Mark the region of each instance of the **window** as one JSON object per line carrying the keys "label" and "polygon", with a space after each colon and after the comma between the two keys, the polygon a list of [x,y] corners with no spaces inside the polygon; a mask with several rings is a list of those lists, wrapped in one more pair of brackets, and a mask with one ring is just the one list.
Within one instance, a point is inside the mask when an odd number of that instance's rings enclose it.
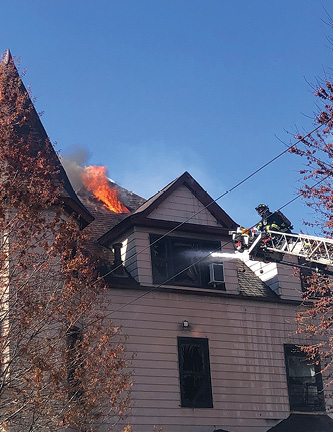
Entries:
{"label": "window", "polygon": [[306,294],[311,285],[311,278],[313,274],[313,272],[310,267],[311,264],[302,257],[298,257],[298,263],[300,267],[300,275],[302,292]]}
{"label": "window", "polygon": [[80,349],[82,341],[82,331],[77,327],[72,327],[67,333],[67,371],[68,369],[67,379],[69,386],[69,398],[79,398],[82,394],[81,382],[76,376],[78,370],[81,366],[81,354]]}
{"label": "window", "polygon": [[304,298],[311,299],[319,298],[325,296],[331,295],[331,292],[329,282],[329,278],[327,274],[325,274],[326,266],[322,264],[316,264],[315,268],[311,268],[311,263],[300,256],[298,259],[298,263],[301,267],[300,268],[300,272],[301,286]]}
{"label": "window", "polygon": [[202,338],[196,338],[178,337],[179,376],[180,380],[181,407],[202,408],[212,408],[213,406],[211,383],[208,344],[208,339]]}
{"label": "window", "polygon": [[[183,238],[165,237],[160,240],[158,235],[150,235],[150,241],[152,243],[151,250],[153,277],[153,283],[162,283],[166,281],[170,284],[175,285],[198,287],[217,287],[220,289],[225,289],[223,277],[223,267],[220,259],[213,258],[209,253],[218,252],[221,248],[220,242],[206,241]],[[211,278],[211,269],[208,265],[213,263],[220,264],[218,272],[219,281]]]}
{"label": "window", "polygon": [[320,372],[321,368],[320,367],[319,359],[313,360],[309,360],[304,352],[303,353],[300,349],[293,345],[285,345],[285,356],[290,408],[293,411],[325,411],[325,409],[322,376]]}

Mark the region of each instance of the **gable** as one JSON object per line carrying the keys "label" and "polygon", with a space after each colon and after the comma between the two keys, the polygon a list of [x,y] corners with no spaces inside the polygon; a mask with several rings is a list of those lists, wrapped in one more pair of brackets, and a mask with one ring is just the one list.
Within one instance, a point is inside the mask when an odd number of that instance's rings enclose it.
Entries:
{"label": "gable", "polygon": [[188,222],[192,224],[211,226],[220,226],[220,224],[214,216],[210,212],[194,195],[185,185],[180,185],[177,189],[172,192],[165,200],[160,203],[158,207],[151,212],[148,216],[148,218],[160,220],[164,220],[176,222]]}
{"label": "gable", "polygon": [[[148,200],[133,213],[140,215],[148,218],[157,208],[161,208],[162,203],[168,199],[173,194],[173,198],[166,204],[172,207],[176,206],[172,212],[178,212],[176,217],[183,217],[179,211],[183,212],[187,212],[187,208],[195,203],[193,208],[198,208],[198,212],[203,213],[206,209],[213,216],[212,220],[208,215],[210,222],[214,221],[212,227],[221,227],[228,229],[236,229],[237,225],[232,219],[202,187],[188,172],[184,172],[181,176],[176,179]],[[200,224],[204,227],[208,225],[200,223],[203,221],[198,222],[195,213],[191,213],[185,220],[189,219],[189,224]],[[176,221],[169,218],[176,216],[168,211],[167,219],[163,219],[167,222],[172,223]],[[155,218],[149,217],[152,219],[157,219],[161,220],[162,214],[155,212]],[[176,222],[180,222],[177,218]]]}
{"label": "gable", "polygon": [[179,228],[178,224],[182,224],[182,231],[198,232],[198,228],[202,232],[213,234],[229,235],[229,231],[237,229],[237,224],[232,219],[200,185],[188,172],[185,172],[141,205],[133,212],[117,225],[100,237],[98,240],[102,245],[107,245],[134,226],[154,227],[169,230],[174,230]]}
{"label": "gable", "polygon": [[6,117],[6,130],[10,134],[11,140],[17,146],[25,146],[27,153],[37,162],[40,153],[48,162],[50,167],[47,171],[53,183],[60,186],[59,197],[66,211],[77,215],[83,228],[94,219],[89,212],[83,205],[75,193],[64,169],[53,147],[41,122],[40,118],[20,77],[9,50],[6,55],[0,62],[1,88],[3,112],[15,113],[16,117],[14,120]]}

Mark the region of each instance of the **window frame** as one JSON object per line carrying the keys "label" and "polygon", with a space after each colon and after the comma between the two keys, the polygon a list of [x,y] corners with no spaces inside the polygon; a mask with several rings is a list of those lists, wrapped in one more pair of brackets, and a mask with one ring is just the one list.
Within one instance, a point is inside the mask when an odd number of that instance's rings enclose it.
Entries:
{"label": "window frame", "polygon": [[[180,237],[166,236],[162,238],[162,234],[150,234],[149,237],[151,246],[150,249],[151,255],[152,277],[153,283],[160,284],[166,281],[168,285],[192,287],[193,288],[206,288],[221,290],[225,290],[225,282],[215,283],[210,283],[210,271],[209,264],[224,264],[220,258],[214,258],[208,253],[221,251],[221,241],[217,240],[201,239],[190,237]],[[185,253],[188,249],[194,251],[193,258],[186,257],[181,257],[181,250],[182,246]],[[192,264],[191,270],[193,279],[186,277],[185,270]],[[185,268],[184,274],[179,270]]]}
{"label": "window frame", "polygon": [[[309,300],[317,299],[326,296],[331,295],[331,291],[328,287],[327,290],[321,290],[321,292],[311,289],[311,286],[319,284],[323,288],[328,281],[328,276],[325,272],[326,266],[322,264],[316,264],[316,268],[311,268],[311,263],[307,261],[302,257],[298,257],[298,263],[300,267],[299,277],[300,277],[302,293],[304,299]],[[318,282],[314,279],[318,278]],[[306,265],[306,267],[303,266]]]}
{"label": "window frame", "polygon": [[69,399],[79,399],[83,393],[82,384],[80,379],[75,378],[76,372],[78,369],[82,367],[82,363],[81,354],[80,350],[83,338],[83,334],[82,329],[76,326],[72,326],[66,333],[67,339],[66,341],[67,345],[67,380],[69,391]]}
{"label": "window frame", "polygon": [[[211,379],[210,361],[209,354],[209,344],[207,338],[185,337],[177,337],[178,355],[179,382],[180,386],[180,395],[181,407],[188,408],[213,408],[213,399]],[[184,362],[183,347],[192,347],[190,346],[200,347],[202,355],[202,371],[184,371]],[[186,378],[192,378],[192,384],[195,378],[201,380],[202,378],[202,384],[200,388],[201,398],[197,400],[195,396],[192,400],[185,396],[190,389],[186,385]]]}
{"label": "window frame", "polygon": [[[310,412],[326,412],[325,404],[324,389],[319,356],[312,360],[308,359],[306,353],[302,351],[298,346],[290,344],[284,344],[285,363],[287,384],[290,409],[291,411]],[[314,368],[314,381],[312,378],[312,383],[306,383],[306,376],[293,377],[301,383],[293,383],[290,371],[289,358],[294,357],[305,360],[309,366]],[[295,393],[303,384],[303,398],[306,400],[309,396],[309,387],[311,386],[316,388],[317,398],[317,404],[312,405],[310,402],[305,402],[301,405],[292,400],[292,397]],[[302,378],[304,381],[302,384]]]}

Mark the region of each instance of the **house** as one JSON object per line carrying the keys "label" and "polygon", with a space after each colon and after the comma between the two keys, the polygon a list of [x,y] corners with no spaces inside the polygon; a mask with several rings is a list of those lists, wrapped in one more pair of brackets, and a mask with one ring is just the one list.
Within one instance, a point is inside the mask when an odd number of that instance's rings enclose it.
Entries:
{"label": "house", "polygon": [[[100,271],[107,284],[104,301],[108,315],[127,337],[126,346],[129,353],[134,355],[132,366],[134,372],[131,407],[127,419],[115,426],[115,431],[129,422],[135,432],[163,431],[168,432],[246,432],[333,431],[333,421],[329,414],[331,402],[321,374],[319,361],[312,365],[297,347],[307,342],[302,335],[296,333],[295,317],[301,301],[301,281],[291,268],[275,263],[260,264],[239,259],[234,250],[231,233],[238,225],[209,195],[187,171],[147,200],[115,184],[108,185],[118,191],[119,198],[129,212],[115,213],[107,208],[84,187],[75,193],[60,162],[57,158],[57,180],[62,186],[61,197],[66,213],[75,214],[81,226],[89,235],[95,252],[103,259],[104,264]],[[37,115],[36,125],[45,142],[46,134]],[[104,424],[99,430],[108,430],[110,425]]]}
{"label": "house", "polygon": [[[292,268],[274,263],[245,262],[236,258],[230,232],[238,226],[212,199],[189,173],[185,172],[150,199],[139,204],[130,214],[119,215],[116,223],[96,240],[100,246],[114,251],[113,266],[104,269],[109,288],[107,302],[110,316],[128,337],[126,349],[135,354],[133,362],[134,376],[131,411],[127,420],[137,432],[146,432],[161,427],[164,432],[210,432],[217,431],[244,432],[332,430],[333,421],[327,414],[330,408],[329,389],[324,388],[318,365],[310,364],[297,347],[307,341],[296,333],[295,315],[301,301],[301,281]],[[79,195],[84,204],[90,209],[86,196]],[[122,199],[126,206],[126,193]]]}

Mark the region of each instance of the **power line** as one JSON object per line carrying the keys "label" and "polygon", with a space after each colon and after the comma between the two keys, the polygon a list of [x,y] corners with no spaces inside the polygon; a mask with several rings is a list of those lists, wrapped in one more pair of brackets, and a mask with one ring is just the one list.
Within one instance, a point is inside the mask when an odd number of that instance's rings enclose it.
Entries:
{"label": "power line", "polygon": [[[222,194],[202,208],[193,214],[184,221],[179,223],[173,228],[164,234],[156,240],[138,252],[135,252],[132,257],[136,256],[144,252],[157,242],[177,230],[192,219],[210,206],[215,203],[240,186],[255,175],[285,154],[298,144],[304,140],[304,138],[310,137],[312,134],[328,123],[329,119],[326,122],[322,123],[316,127],[311,131],[303,137],[299,139],[293,144],[289,146],[284,150],[254,171],[231,188],[227,190]],[[106,273],[98,278],[95,283],[97,283],[100,279],[105,277],[111,274],[121,267],[122,263],[116,267]],[[121,256],[123,257],[125,254],[124,252]]]}
{"label": "power line", "polygon": [[[226,246],[232,243],[234,240],[229,240],[217,249],[204,256],[180,271],[174,275],[173,275],[161,283],[151,288],[125,304],[114,310],[105,315],[107,316],[111,315],[117,312],[134,303],[149,294],[158,289],[184,272],[197,265],[206,259],[210,256],[215,252],[222,250]],[[285,204],[281,206],[278,210],[280,210],[286,207],[303,195],[300,192],[297,196],[290,200]],[[313,188],[317,186],[324,181],[330,176],[328,175],[313,185],[311,188]],[[162,237],[150,244],[152,245],[159,241]],[[255,227],[259,222],[256,223],[249,228]]]}

